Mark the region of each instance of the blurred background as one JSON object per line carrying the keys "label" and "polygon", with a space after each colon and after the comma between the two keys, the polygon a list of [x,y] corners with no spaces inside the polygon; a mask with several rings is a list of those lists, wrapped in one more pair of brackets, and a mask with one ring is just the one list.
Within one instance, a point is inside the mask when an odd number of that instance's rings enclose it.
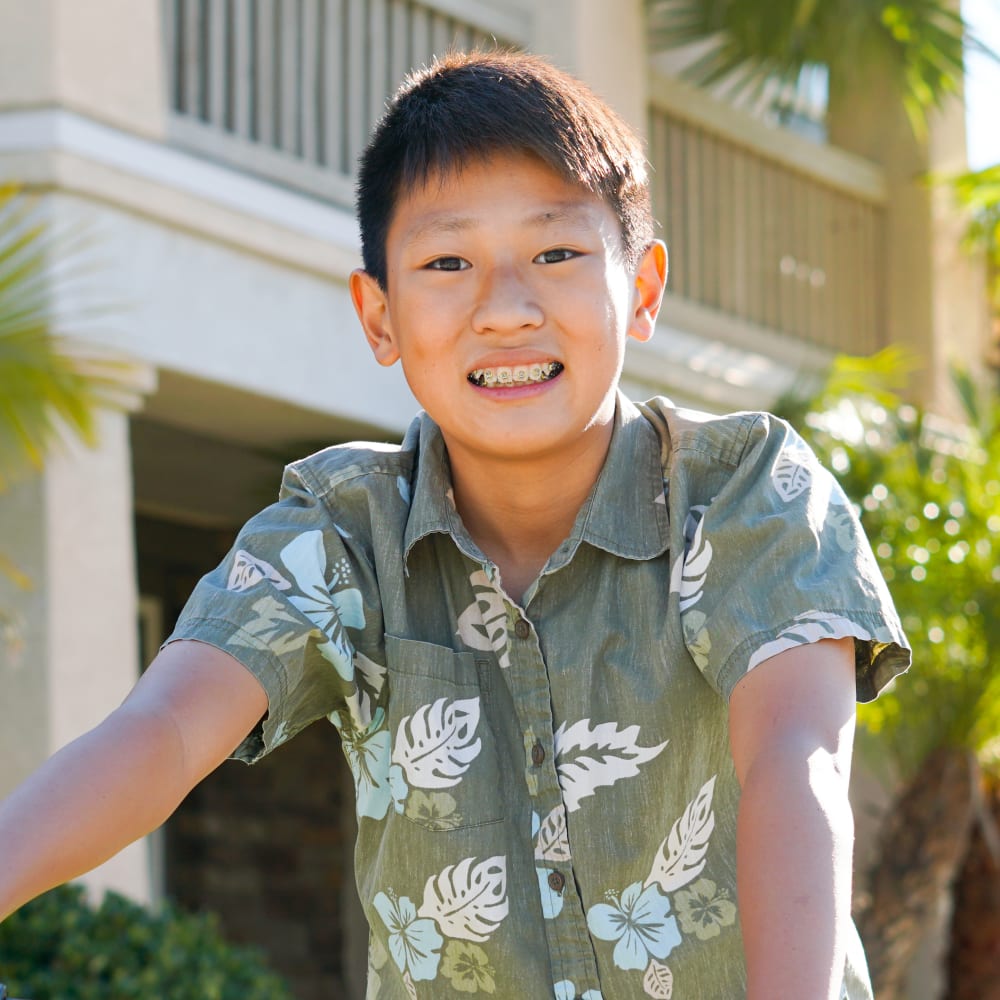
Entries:
{"label": "blurred background", "polygon": [[[881,998],[1000,998],[1000,799],[995,778],[1000,747],[998,402],[1000,277],[1000,4],[995,0],[724,0],[0,0],[0,707],[0,795],[118,704],[166,635],[196,580],[222,558],[241,522],[275,497],[283,463],[328,444],[356,439],[397,440],[417,407],[399,372],[372,361],[350,306],[346,277],[360,262],[352,204],[355,161],[386,100],[406,72],[453,48],[505,46],[536,51],[585,80],[646,137],[656,217],[670,249],[671,276],[656,338],[629,347],[623,387],[635,399],[661,393],[701,410],[775,409],[794,420],[840,476],[859,509],[917,650],[915,671],[864,717],[855,796],[858,821],[857,911]],[[140,902],[216,912],[227,939],[259,945],[299,999],[364,996],[367,938],[352,879],[353,787],[331,728],[317,725],[251,771],[229,763],[197,789],[165,827],[84,880],[96,899],[109,888]]]}

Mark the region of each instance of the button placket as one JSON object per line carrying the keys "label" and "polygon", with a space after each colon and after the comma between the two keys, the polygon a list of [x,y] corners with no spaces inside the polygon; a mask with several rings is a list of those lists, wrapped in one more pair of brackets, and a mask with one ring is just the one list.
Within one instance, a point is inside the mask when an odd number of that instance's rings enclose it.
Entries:
{"label": "button placket", "polygon": [[[521,609],[508,606],[510,668],[506,676],[522,724],[526,783],[538,822],[543,822],[556,808],[564,808],[556,765],[550,682],[537,630]],[[557,915],[544,921],[544,932],[554,976],[576,982],[597,980],[596,959],[588,932],[582,901],[576,892],[571,859],[556,869],[540,859],[537,864],[541,879],[538,891],[562,902],[548,904]]]}

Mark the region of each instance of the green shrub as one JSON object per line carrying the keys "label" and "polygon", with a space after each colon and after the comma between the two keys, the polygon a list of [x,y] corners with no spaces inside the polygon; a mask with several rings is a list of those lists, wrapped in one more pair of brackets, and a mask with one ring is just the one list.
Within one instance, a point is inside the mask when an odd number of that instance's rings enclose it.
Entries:
{"label": "green shrub", "polygon": [[232,946],[223,940],[214,916],[184,914],[169,905],[150,911],[118,895],[109,892],[96,910],[87,904],[82,886],[64,886],[32,901],[0,925],[0,979],[6,982],[11,996],[42,1000],[293,1000],[287,985],[266,967],[259,953],[251,948]]}

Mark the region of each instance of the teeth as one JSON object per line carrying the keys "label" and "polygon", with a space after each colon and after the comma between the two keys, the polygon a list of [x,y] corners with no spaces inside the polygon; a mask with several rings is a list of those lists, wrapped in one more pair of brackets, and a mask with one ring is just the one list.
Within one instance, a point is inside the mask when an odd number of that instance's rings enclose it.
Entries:
{"label": "teeth", "polygon": [[542,364],[536,364],[513,366],[501,366],[474,370],[468,376],[469,381],[480,387],[492,387],[498,385],[528,384],[544,382],[552,378],[563,370],[563,366],[560,362],[555,361]]}

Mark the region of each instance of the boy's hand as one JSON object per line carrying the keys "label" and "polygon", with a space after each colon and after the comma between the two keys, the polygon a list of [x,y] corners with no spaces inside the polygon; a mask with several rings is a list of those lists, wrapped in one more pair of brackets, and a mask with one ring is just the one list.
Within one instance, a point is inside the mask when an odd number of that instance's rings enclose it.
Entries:
{"label": "boy's hand", "polygon": [[267,711],[267,698],[259,682],[236,659],[204,643],[174,642],[163,650],[122,705],[96,728],[58,752],[0,806],[0,920],[38,894],[86,872],[163,823],[193,786],[227,757]]}
{"label": "boy's hand", "polygon": [[748,974],[747,1000],[792,996],[800,1000],[838,1000],[844,971],[847,928],[850,915],[853,827],[848,791],[855,713],[854,640],[825,640],[788,650],[757,666],[737,686],[730,700],[730,735],[732,755],[742,790],[737,832],[737,882]]}

